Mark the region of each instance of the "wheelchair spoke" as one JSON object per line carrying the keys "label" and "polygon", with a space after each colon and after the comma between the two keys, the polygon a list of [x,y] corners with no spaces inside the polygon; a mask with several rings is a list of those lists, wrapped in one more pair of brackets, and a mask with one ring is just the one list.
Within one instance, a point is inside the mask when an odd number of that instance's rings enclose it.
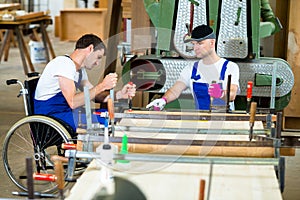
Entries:
{"label": "wheelchair spoke", "polygon": [[[26,158],[31,157],[33,158],[33,171],[35,172],[47,174],[54,174],[54,165],[51,160],[51,156],[56,155],[61,155],[60,149],[58,144],[64,142],[69,142],[68,138],[71,138],[67,131],[63,127],[61,124],[50,118],[42,116],[30,116],[18,121],[8,132],[4,142],[2,155],[3,159],[4,167],[10,179],[22,190],[27,191],[27,176],[25,166],[25,162]],[[36,191],[43,192],[50,192],[56,190],[56,182],[38,181],[34,181],[34,187]]]}

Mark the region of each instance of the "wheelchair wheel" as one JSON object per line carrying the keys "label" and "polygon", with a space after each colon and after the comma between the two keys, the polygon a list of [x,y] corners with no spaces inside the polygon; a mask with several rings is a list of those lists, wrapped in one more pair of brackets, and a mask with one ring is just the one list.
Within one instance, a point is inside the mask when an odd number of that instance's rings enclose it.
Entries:
{"label": "wheelchair wheel", "polygon": [[[25,191],[27,191],[27,177],[25,164],[26,162],[26,158],[31,157],[33,161],[33,172],[47,174],[55,174],[54,169],[54,164],[50,159],[52,155],[64,155],[64,151],[60,147],[62,143],[71,143],[71,137],[62,124],[51,118],[45,116],[33,115],[24,118],[20,120],[11,127],[6,136],[3,146],[3,152],[2,152],[4,167],[9,177],[16,186]],[[40,181],[34,181],[34,191],[39,192],[52,192],[56,191],[56,182]]]}

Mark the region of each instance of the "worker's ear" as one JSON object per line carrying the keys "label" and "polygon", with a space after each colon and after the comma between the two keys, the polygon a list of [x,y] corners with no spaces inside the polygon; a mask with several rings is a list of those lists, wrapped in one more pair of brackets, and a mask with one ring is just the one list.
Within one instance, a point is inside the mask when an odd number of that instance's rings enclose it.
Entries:
{"label": "worker's ear", "polygon": [[88,49],[90,53],[93,52],[94,48],[94,47],[91,43],[88,47]]}

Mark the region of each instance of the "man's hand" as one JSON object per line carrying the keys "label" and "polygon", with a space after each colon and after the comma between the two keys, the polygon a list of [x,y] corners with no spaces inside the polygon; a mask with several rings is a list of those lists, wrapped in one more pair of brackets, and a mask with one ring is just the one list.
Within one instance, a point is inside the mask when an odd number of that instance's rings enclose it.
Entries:
{"label": "man's hand", "polygon": [[129,83],[125,85],[124,85],[122,89],[123,90],[121,90],[116,93],[116,97],[117,101],[119,99],[126,99],[134,97],[136,92],[136,85],[132,83],[133,84]]}
{"label": "man's hand", "polygon": [[108,90],[114,88],[116,86],[117,80],[117,74],[115,73],[109,73],[111,74],[106,75],[104,79],[101,84],[102,84],[102,86],[104,90]]}
{"label": "man's hand", "polygon": [[208,89],[208,92],[211,97],[216,98],[222,98],[223,96],[223,90],[221,88],[220,84],[216,83],[214,83],[210,85]]}
{"label": "man's hand", "polygon": [[157,99],[148,104],[146,107],[148,109],[152,107],[153,107],[153,110],[159,111],[163,110],[166,104],[166,100],[163,98],[159,98],[161,99]]}

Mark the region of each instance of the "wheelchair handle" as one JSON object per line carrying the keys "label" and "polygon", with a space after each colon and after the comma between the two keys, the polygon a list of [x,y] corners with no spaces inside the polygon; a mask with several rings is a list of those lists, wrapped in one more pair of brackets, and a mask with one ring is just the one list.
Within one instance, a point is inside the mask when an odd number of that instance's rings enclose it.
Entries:
{"label": "wheelchair handle", "polygon": [[33,73],[28,73],[27,75],[29,78],[41,75],[37,72],[31,72]]}
{"label": "wheelchair handle", "polygon": [[15,84],[19,83],[17,81],[19,80],[15,79],[9,79],[11,80],[7,80],[6,83],[8,85]]}
{"label": "wheelchair handle", "polygon": [[26,116],[28,116],[29,115],[27,101],[26,97],[28,93],[27,89],[25,88],[23,83],[20,81],[16,79],[9,79],[11,80],[7,80],[6,83],[8,85],[15,84],[19,84],[21,88],[20,92],[18,96],[18,98],[21,94],[23,97],[24,107]]}

